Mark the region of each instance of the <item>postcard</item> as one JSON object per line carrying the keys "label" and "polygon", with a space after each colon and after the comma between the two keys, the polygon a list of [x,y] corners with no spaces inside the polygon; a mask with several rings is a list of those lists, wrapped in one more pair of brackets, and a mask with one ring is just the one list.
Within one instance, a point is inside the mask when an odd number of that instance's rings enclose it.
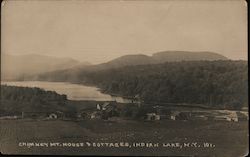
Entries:
{"label": "postcard", "polygon": [[242,0],[191,0],[187,1],[181,0],[104,0],[4,0],[1,4],[1,94],[0,117],[0,152],[4,155],[79,155],[110,156],[187,156],[240,157],[247,156],[249,151],[248,108],[248,58],[247,35],[247,2]]}

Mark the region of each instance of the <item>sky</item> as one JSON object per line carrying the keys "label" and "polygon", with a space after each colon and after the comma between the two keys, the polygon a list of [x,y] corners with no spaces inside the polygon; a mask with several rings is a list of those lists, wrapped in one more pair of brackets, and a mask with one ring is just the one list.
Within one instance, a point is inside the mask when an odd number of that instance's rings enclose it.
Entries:
{"label": "sky", "polygon": [[70,57],[82,61],[87,61],[93,63],[102,63],[123,55],[132,54],[142,54],[151,55],[156,52],[169,50],[194,51],[212,51],[223,55],[231,59],[247,59],[247,5],[245,1],[237,0],[203,0],[175,1],[167,0],[157,1],[153,0],[139,1],[115,1],[107,0],[103,1],[99,0],[92,1],[86,0],[70,0],[66,1],[60,0],[10,0],[2,2],[1,7],[1,53],[14,54],[20,55],[32,53],[60,57]]}

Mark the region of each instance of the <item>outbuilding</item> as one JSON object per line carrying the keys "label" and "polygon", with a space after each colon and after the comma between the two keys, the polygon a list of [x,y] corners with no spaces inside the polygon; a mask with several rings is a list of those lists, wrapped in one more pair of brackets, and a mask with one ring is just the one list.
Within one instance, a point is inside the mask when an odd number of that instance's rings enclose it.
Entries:
{"label": "outbuilding", "polygon": [[158,115],[155,113],[147,113],[146,115],[146,119],[151,121],[154,120],[160,120],[160,115]]}

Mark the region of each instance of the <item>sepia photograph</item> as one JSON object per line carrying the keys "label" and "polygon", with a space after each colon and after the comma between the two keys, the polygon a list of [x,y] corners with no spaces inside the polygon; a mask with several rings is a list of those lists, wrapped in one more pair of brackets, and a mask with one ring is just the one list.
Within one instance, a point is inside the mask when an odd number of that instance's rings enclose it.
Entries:
{"label": "sepia photograph", "polygon": [[248,55],[247,2],[243,0],[2,0],[1,5],[1,83],[0,116],[0,153],[4,155],[56,155],[111,156],[167,156],[200,157],[243,157],[248,156],[249,146],[248,77]]}

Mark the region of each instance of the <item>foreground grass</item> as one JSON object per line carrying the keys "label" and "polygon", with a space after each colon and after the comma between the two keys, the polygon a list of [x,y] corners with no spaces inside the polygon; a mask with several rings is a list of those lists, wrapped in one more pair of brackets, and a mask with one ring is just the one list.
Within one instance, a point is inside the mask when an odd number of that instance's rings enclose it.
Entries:
{"label": "foreground grass", "polygon": [[[124,120],[108,121],[99,120],[73,121],[62,121],[58,120],[52,121],[26,120],[0,120],[0,149],[2,153],[7,154],[70,154],[105,155],[166,155],[171,156],[175,155],[182,156],[206,156],[231,157],[244,156],[248,151],[248,122],[234,122],[200,121],[158,121],[152,122]],[[34,147],[30,148],[17,146],[19,142],[88,142],[94,142],[153,142],[157,143],[192,142],[197,142],[201,143],[206,142],[212,143],[216,146],[212,148],[161,148],[110,148],[104,147],[100,148],[88,147],[80,147],[76,148],[70,147],[51,147],[47,148],[43,147]]]}

